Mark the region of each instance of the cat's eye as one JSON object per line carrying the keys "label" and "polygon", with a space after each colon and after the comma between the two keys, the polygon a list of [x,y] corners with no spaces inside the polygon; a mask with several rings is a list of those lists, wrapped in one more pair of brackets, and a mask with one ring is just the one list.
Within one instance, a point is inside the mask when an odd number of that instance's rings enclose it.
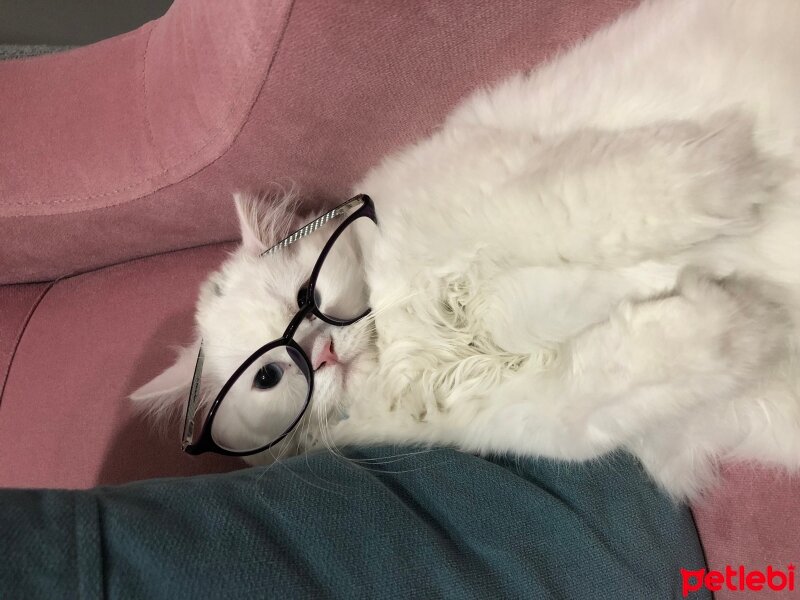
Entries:
{"label": "cat's eye", "polygon": [[269,363],[260,368],[254,377],[253,384],[254,389],[264,390],[273,388],[280,382],[283,374],[283,368],[276,363]]}
{"label": "cat's eye", "polygon": [[[303,308],[307,304],[308,300],[308,285],[306,282],[299,290],[297,296],[297,300],[298,308]],[[318,289],[315,288],[314,293],[314,301],[317,307],[319,307],[321,302],[321,296]],[[313,314],[309,313],[309,318],[313,318]]]}

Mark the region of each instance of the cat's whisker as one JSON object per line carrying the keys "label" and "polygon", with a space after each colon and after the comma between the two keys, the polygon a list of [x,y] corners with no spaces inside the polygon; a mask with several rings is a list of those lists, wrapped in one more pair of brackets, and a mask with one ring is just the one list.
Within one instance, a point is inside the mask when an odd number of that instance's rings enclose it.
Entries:
{"label": "cat's whisker", "polygon": [[[346,487],[335,482],[325,479],[313,472],[310,460],[310,456],[308,452],[303,452],[304,457],[307,469],[311,472],[321,481],[332,486],[338,487],[340,489],[346,489]],[[295,472],[293,470],[292,472],[300,479],[316,488],[335,493],[344,497],[347,497],[347,495],[336,491],[336,489],[323,487],[312,483]],[[302,444],[302,438],[305,437],[309,437],[310,424],[309,420],[305,420],[302,424],[294,430],[298,431],[302,430],[302,435],[297,436],[301,438],[301,440],[298,444]],[[283,465],[290,470],[290,467]]]}
{"label": "cat's whisker", "polygon": [[332,455],[368,471],[391,473],[404,473],[416,471],[422,468],[390,471],[392,470],[373,468],[378,465],[393,463],[408,459],[410,457],[433,452],[438,449],[425,449],[417,451],[398,453],[380,457],[364,458],[357,458],[350,456],[344,454],[338,447],[330,434],[330,425],[329,418],[330,412],[326,411],[323,415],[320,428],[321,434],[321,440],[327,449]]}
{"label": "cat's whisker", "polygon": [[330,432],[330,424],[329,417],[330,411],[326,410],[323,414],[323,418],[320,429],[321,435],[321,440],[330,453],[346,461],[351,462],[349,458],[343,454],[336,444]]}
{"label": "cat's whisker", "polygon": [[[269,464],[264,466],[262,472],[257,479],[258,481],[265,476],[267,472],[271,470],[274,466],[282,460],[290,447],[291,439],[295,434],[297,430],[295,428],[287,437],[284,443],[269,448],[268,452],[272,460]],[[278,454],[275,454],[276,446],[279,450]]]}
{"label": "cat's whisker", "polygon": [[[268,451],[272,460],[269,464],[264,466],[262,471],[257,478],[255,482],[259,482],[270,471],[284,459],[289,452],[295,442],[295,438],[302,438],[303,427],[308,428],[308,424],[301,421],[301,424],[289,433],[289,434],[282,443],[272,447]],[[307,463],[308,465],[308,455],[304,454]],[[279,451],[276,455],[275,451],[276,447]]]}
{"label": "cat's whisker", "polygon": [[386,456],[367,458],[358,458],[348,457],[349,460],[360,463],[373,463],[381,464],[394,462],[398,462],[409,457],[438,451],[438,448],[432,448],[415,451],[404,452],[386,455]]}

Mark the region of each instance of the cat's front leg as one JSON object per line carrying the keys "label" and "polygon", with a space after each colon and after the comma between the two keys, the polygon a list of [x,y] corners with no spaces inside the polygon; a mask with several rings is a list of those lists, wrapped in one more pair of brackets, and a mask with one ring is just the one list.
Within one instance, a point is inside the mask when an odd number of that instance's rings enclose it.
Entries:
{"label": "cat's front leg", "polygon": [[504,241],[519,255],[531,254],[533,264],[580,264],[607,267],[623,266],[674,255],[717,237],[747,234],[760,225],[759,208],[778,194],[783,171],[779,163],[756,149],[751,122],[743,115],[728,112],[703,122],[673,121],[619,131],[580,130],[553,141],[542,140],[544,147],[529,170],[514,177],[494,193],[493,206],[508,215]]}
{"label": "cat's front leg", "polygon": [[[570,459],[587,459],[621,446],[659,423],[691,412],[704,403],[737,396],[755,385],[766,367],[778,359],[785,347],[786,317],[783,310],[763,297],[756,286],[735,280],[716,281],[692,271],[685,273],[673,295],[621,306],[608,321],[588,329],[563,346],[557,365],[549,369],[526,367],[482,400],[476,400],[469,425],[457,413],[452,422],[460,423],[465,437],[460,445],[463,449],[508,451]],[[453,406],[451,414],[463,409]]]}
{"label": "cat's front leg", "polygon": [[430,411],[423,421],[404,411],[393,410],[375,394],[354,405],[348,419],[338,423],[330,434],[337,444],[403,444],[446,445],[477,453],[506,452],[571,460],[592,459],[615,449],[646,444],[648,434],[661,425],[682,420],[714,402],[744,395],[757,385],[767,368],[784,356],[787,326],[786,311],[763,296],[756,285],[736,280],[717,281],[692,270],[684,272],[673,294],[620,306],[608,320],[587,329],[562,345],[556,360],[545,365],[532,360],[487,393],[449,405],[445,411]]}

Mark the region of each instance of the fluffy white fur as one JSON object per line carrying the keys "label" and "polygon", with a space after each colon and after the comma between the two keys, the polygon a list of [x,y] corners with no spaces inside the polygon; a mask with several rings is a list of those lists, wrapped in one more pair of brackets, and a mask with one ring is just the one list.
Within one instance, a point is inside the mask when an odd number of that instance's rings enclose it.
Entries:
{"label": "fluffy white fur", "polygon": [[[353,269],[365,268],[373,316],[344,329],[310,321],[297,338],[313,356],[332,338],[341,364],[319,368],[311,409],[285,448],[292,453],[324,445],[392,443],[444,444],[479,453],[504,452],[584,461],[622,447],[636,455],[659,485],[676,497],[689,498],[710,484],[719,460],[756,460],[796,469],[800,464],[800,371],[797,358],[800,321],[800,46],[800,3],[795,0],[671,0],[647,2],[544,67],[474,95],[458,108],[435,135],[387,159],[354,188],[374,197],[381,228],[359,240],[337,275],[319,283],[324,298],[348,293],[344,283]],[[201,291],[196,323],[207,350],[205,381],[211,394],[253,350],[281,334],[296,310],[296,295],[327,236],[315,234],[287,251],[260,259],[256,253],[290,230],[293,211],[285,204],[237,198],[244,244]],[[184,401],[193,361],[180,359],[174,367],[133,395],[152,409]],[[236,402],[263,407],[264,391],[243,389]]]}

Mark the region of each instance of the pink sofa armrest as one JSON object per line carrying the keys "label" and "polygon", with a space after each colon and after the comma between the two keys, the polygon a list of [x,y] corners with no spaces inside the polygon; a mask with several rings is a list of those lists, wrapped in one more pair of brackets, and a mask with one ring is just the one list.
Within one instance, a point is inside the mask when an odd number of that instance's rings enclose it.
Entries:
{"label": "pink sofa armrest", "polygon": [[165,15],[133,32],[65,53],[31,59],[0,62],[0,128],[3,138],[0,150],[0,283],[48,279],[160,250],[204,243],[232,235],[226,227],[215,231],[212,218],[222,217],[224,206],[205,206],[207,218],[198,223],[190,204],[154,199],[153,192],[189,178],[229,149],[240,130],[270,69],[288,19],[292,0],[177,0]]}
{"label": "pink sofa armrest", "polygon": [[335,201],[387,152],[424,135],[439,123],[456,102],[477,86],[488,84],[517,70],[532,68],[559,48],[573,42],[632,5],[637,0],[548,0],[496,3],[452,2],[331,2],[327,0],[177,0],[165,16],[129,34],[62,54],[0,64],[0,132],[0,283],[41,281],[151,254],[236,238],[236,227],[230,206],[230,193],[238,188],[256,188],[291,177],[306,199],[318,203]]}

